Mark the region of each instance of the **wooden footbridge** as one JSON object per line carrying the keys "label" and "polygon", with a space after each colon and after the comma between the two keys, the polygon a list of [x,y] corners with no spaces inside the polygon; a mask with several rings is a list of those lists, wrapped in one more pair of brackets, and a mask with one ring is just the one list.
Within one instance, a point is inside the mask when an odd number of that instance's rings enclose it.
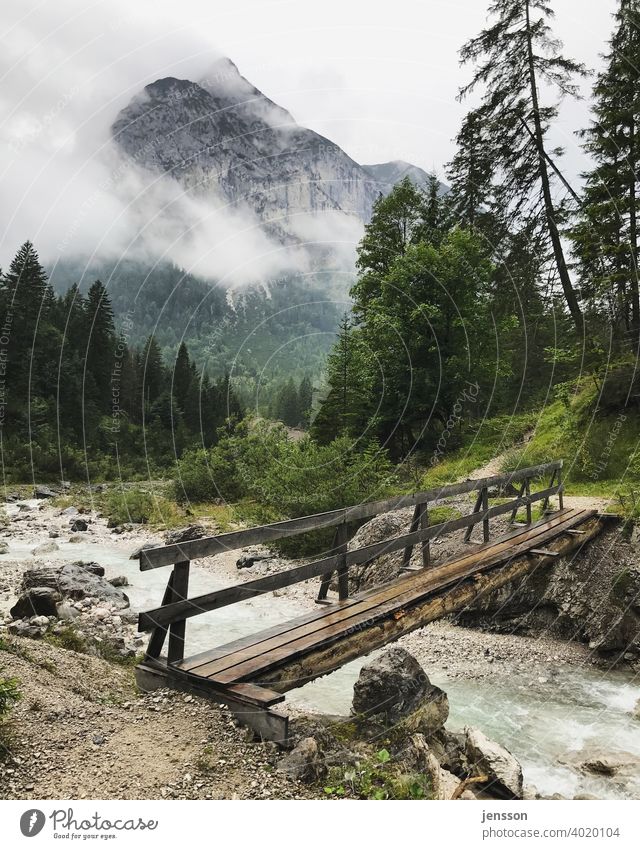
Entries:
{"label": "wooden footbridge", "polygon": [[[139,614],[139,630],[151,632],[145,659],[136,669],[138,684],[144,691],[166,686],[196,693],[225,704],[246,724],[268,739],[286,740],[288,717],[274,706],[284,701],[284,693],[334,670],[438,618],[462,610],[480,596],[552,563],[556,557],[571,553],[599,533],[608,517],[595,511],[563,508],[562,460],[507,474],[467,481],[432,490],[206,538],[140,551],[140,570],[173,566],[161,607]],[[307,580],[320,578],[319,606],[306,615],[188,658],[184,656],[186,619]],[[189,599],[190,561],[331,526],[336,528],[332,549],[326,557],[270,575]],[[373,516],[413,505],[413,518],[407,534],[349,551],[349,532]],[[353,595],[349,595],[349,566],[368,563],[393,551],[402,551],[403,573],[390,583]],[[439,524],[429,524],[429,506],[451,497],[477,492],[475,506],[470,514]],[[464,530],[465,547],[461,553],[440,563],[432,563],[430,541],[457,530]],[[490,519],[510,514],[510,532],[490,540]],[[532,523],[532,504],[542,502],[543,517]],[[471,536],[475,526],[482,526],[482,542],[474,545]],[[412,566],[412,551],[420,546],[420,567]],[[327,599],[334,580],[339,598],[332,603]],[[531,491],[548,474],[552,477],[545,489]],[[558,497],[558,509],[549,509],[550,499]],[[525,522],[516,522],[519,511],[524,511]],[[167,656],[161,654],[168,635]]]}

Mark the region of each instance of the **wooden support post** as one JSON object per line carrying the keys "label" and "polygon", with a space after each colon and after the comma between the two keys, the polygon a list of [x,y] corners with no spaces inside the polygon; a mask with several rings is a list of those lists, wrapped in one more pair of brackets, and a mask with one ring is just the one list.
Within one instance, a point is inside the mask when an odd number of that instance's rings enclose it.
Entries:
{"label": "wooden support post", "polygon": [[[482,505],[482,491],[480,491],[477,496],[475,504],[472,512],[477,513],[480,509]],[[470,525],[466,530],[463,538],[465,543],[470,540],[473,530],[474,525]]]}
{"label": "wooden support post", "polygon": [[[553,488],[556,478],[557,470],[554,468],[549,484],[549,488]],[[542,509],[544,513],[547,510],[549,505],[549,497],[548,496],[543,500]]]}
{"label": "wooden support post", "polygon": [[[518,498],[522,498],[525,493],[527,480],[525,479],[522,483],[518,494]],[[510,518],[510,523],[514,523],[516,519],[518,512],[519,508],[517,505],[512,512]]]}
{"label": "wooden support post", "polygon": [[348,565],[346,556],[348,549],[348,532],[346,522],[337,527],[338,551],[342,556],[337,567],[338,585],[339,600],[342,601],[347,599],[349,595],[348,574]]}
{"label": "wooden support post", "polygon": [[[428,539],[423,542],[421,548],[423,568],[428,568],[430,565],[430,540]],[[429,527],[428,508],[428,502],[426,502],[422,505],[422,509],[420,515],[420,525],[421,529],[425,529]]]}
{"label": "wooden support post", "polygon": [[[532,506],[530,501],[527,501],[526,508],[526,521],[529,526],[532,522]],[[531,493],[530,490],[530,479],[526,478],[523,484],[525,496],[529,498]]]}
{"label": "wooden support post", "polygon": [[[168,658],[168,663],[174,663],[184,659],[184,646],[186,626],[186,620],[183,619],[172,624],[169,631]],[[188,593],[190,562],[186,561],[174,564],[173,577],[173,585],[172,589],[173,601],[180,601],[188,598]]]}
{"label": "wooden support post", "polygon": [[[416,503],[410,525],[409,533],[415,533],[418,529],[420,525],[421,509],[421,505]],[[403,553],[402,568],[406,570],[409,569],[411,558],[413,551],[413,545],[410,545],[405,548]]]}
{"label": "wooden support post", "polygon": [[[318,594],[316,598],[316,604],[328,603],[326,600],[333,576],[333,571],[326,573],[321,577],[321,582]],[[331,548],[331,554],[335,554],[338,553],[340,544],[340,526],[337,527],[334,533]]]}
{"label": "wooden support post", "polygon": [[561,510],[564,509],[564,503],[563,494],[564,488],[563,484],[562,467],[559,467],[557,474],[559,487],[558,496],[559,509]]}
{"label": "wooden support post", "polygon": [[483,487],[481,491],[481,497],[482,509],[485,515],[483,522],[483,534],[484,542],[488,542],[490,537],[489,519],[487,512],[489,508],[488,497],[488,487]]}
{"label": "wooden support post", "polygon": [[[146,657],[155,659],[159,658],[165,641],[168,628],[159,626],[154,628],[151,634],[146,652]],[[173,570],[169,577],[162,601],[162,607],[173,601]]]}

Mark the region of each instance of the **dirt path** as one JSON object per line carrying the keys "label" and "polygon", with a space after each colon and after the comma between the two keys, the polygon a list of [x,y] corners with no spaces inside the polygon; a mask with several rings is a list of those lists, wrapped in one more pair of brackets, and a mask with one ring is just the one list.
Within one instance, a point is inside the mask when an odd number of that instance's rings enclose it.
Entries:
{"label": "dirt path", "polygon": [[3,730],[3,756],[0,760],[0,797],[10,799],[82,798],[129,799],[309,798],[308,790],[273,771],[277,753],[272,745],[249,742],[246,730],[236,726],[229,712],[204,700],[165,690],[142,696],[135,691],[132,670],[32,640],[18,639],[2,643],[0,662],[3,672],[19,678],[22,698],[13,711],[10,723]]}

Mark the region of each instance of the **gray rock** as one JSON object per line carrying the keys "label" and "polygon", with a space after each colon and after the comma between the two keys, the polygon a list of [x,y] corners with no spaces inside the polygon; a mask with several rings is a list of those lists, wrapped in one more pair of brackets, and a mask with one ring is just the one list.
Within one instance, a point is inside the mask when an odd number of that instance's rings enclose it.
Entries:
{"label": "gray rock", "polygon": [[640,720],[640,700],[639,698],[633,709],[631,714],[634,719],[639,720]]}
{"label": "gray rock", "polygon": [[15,605],[11,608],[10,613],[14,619],[19,619],[42,615],[47,616],[57,616],[57,605],[61,600],[61,595],[56,589],[48,586],[34,586],[28,588],[18,599]]}
{"label": "gray rock", "polygon": [[93,561],[85,562],[87,561],[76,561],[73,565],[79,566],[86,571],[90,573],[99,577],[105,577],[105,571],[104,567]]}
{"label": "gray rock", "polygon": [[142,551],[158,547],[158,544],[154,543],[145,543],[134,551],[129,558],[131,560],[140,560],[140,555]]}
{"label": "gray rock", "polygon": [[194,524],[183,528],[169,531],[165,534],[165,541],[167,545],[180,543],[203,538],[206,534],[204,527],[198,524]]}
{"label": "gray rock", "polygon": [[49,530],[48,534],[49,538],[53,539],[57,539],[60,535],[58,531],[51,529],[53,530]]}
{"label": "gray rock", "polygon": [[94,734],[92,737],[92,741],[94,745],[98,745],[96,746],[102,745],[106,742],[106,738],[104,734]]}
{"label": "gray rock", "polygon": [[47,628],[50,624],[48,616],[42,615],[34,616],[29,620],[31,625],[35,625],[37,627],[43,628]]}
{"label": "gray rock", "polygon": [[122,587],[130,585],[126,576],[117,576],[109,580],[110,584],[115,587]]}
{"label": "gray rock", "polygon": [[290,753],[280,760],[277,766],[277,770],[291,779],[306,783],[311,783],[319,779],[327,771],[320,756],[317,742],[312,736],[302,739]]}
{"label": "gray rock", "polygon": [[[354,592],[391,581],[400,574],[403,563],[403,551],[398,551],[382,555],[371,562],[350,567],[349,574],[349,581],[350,591]],[[350,550],[362,547],[393,538],[408,532],[411,519],[411,511],[401,510],[376,516],[360,528],[349,543]]]}
{"label": "gray rock", "polygon": [[55,552],[59,550],[58,546],[55,542],[51,541],[52,542],[45,542],[40,544],[33,549],[32,550],[32,555],[37,556]]}
{"label": "gray rock", "polygon": [[28,620],[24,619],[8,624],[8,632],[15,636],[36,639],[42,636],[42,630],[36,626],[29,624]]}
{"label": "gray rock", "polygon": [[236,562],[236,568],[241,569],[249,568],[253,567],[255,563],[269,558],[265,555],[242,555]]}
{"label": "gray rock", "polygon": [[49,499],[57,497],[58,493],[49,487],[42,485],[40,486],[36,486],[33,491],[33,497],[37,499]]}
{"label": "gray rock", "polygon": [[490,793],[508,798],[522,799],[523,790],[523,779],[522,768],[514,756],[506,749],[488,738],[478,728],[468,727],[465,730],[465,747],[466,755],[470,763],[474,765],[479,773],[487,775],[488,779],[487,789]]}
{"label": "gray rock", "polygon": [[55,590],[65,599],[80,600],[91,598],[108,602],[118,608],[129,607],[129,600],[125,593],[119,588],[115,587],[102,576],[84,567],[98,565],[94,564],[71,563],[60,567],[37,567],[24,571],[22,585],[23,590],[27,590],[33,587],[48,587]]}
{"label": "gray rock", "polygon": [[9,553],[9,548],[8,543],[4,541],[0,541],[0,555]]}
{"label": "gray rock", "polygon": [[81,543],[85,542],[85,538],[81,533],[77,533],[71,535],[68,540],[69,543],[78,544],[76,543]]}
{"label": "gray rock", "polygon": [[86,520],[82,519],[74,519],[70,524],[70,530],[75,533],[80,532],[84,532],[88,530],[88,524]]}
{"label": "gray rock", "polygon": [[61,511],[61,515],[66,516],[72,516],[77,515],[79,511],[78,510],[77,508],[73,506],[69,506]]}
{"label": "gray rock", "polygon": [[363,666],[354,688],[352,712],[378,718],[387,726],[403,721],[409,730],[430,735],[442,727],[447,719],[449,710],[447,696],[443,691],[433,685],[416,659],[404,649],[394,646],[379,657]]}
{"label": "gray rock", "polygon": [[58,604],[56,610],[56,615],[58,619],[65,621],[71,621],[78,618],[81,615],[77,608],[72,605],[65,602]]}

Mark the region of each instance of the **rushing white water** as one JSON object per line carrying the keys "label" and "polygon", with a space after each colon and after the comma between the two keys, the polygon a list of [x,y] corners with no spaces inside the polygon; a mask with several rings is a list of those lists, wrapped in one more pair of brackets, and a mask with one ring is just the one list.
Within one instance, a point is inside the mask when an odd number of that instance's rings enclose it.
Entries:
{"label": "rushing white water", "polygon": [[[508,748],[521,761],[526,779],[545,795],[560,793],[565,797],[589,793],[602,798],[623,798],[629,795],[640,796],[640,775],[622,785],[614,779],[584,774],[569,763],[562,763],[583,749],[587,758],[590,749],[608,752],[624,751],[640,758],[640,736],[638,723],[629,713],[640,696],[640,682],[623,673],[564,666],[554,674],[547,680],[495,673],[490,680],[448,679],[445,669],[429,668],[430,679],[448,693],[451,713],[447,728],[454,731],[473,724]],[[302,602],[268,595],[192,618],[187,625],[187,654],[192,654],[263,629],[309,610]],[[74,544],[56,540],[60,550],[46,555],[47,560],[68,562],[81,559],[99,562],[107,570],[107,577],[125,575],[130,583],[126,590],[135,611],[159,606],[169,574],[168,567],[140,573],[138,562],[128,560],[128,552],[106,543],[88,541]],[[287,701],[327,713],[348,714],[354,685],[364,659],[346,665],[334,673],[288,694]],[[231,582],[195,567],[191,568],[190,595],[197,595],[226,585]],[[42,540],[9,542],[9,554],[0,556],[0,560],[33,560],[31,549]]]}

